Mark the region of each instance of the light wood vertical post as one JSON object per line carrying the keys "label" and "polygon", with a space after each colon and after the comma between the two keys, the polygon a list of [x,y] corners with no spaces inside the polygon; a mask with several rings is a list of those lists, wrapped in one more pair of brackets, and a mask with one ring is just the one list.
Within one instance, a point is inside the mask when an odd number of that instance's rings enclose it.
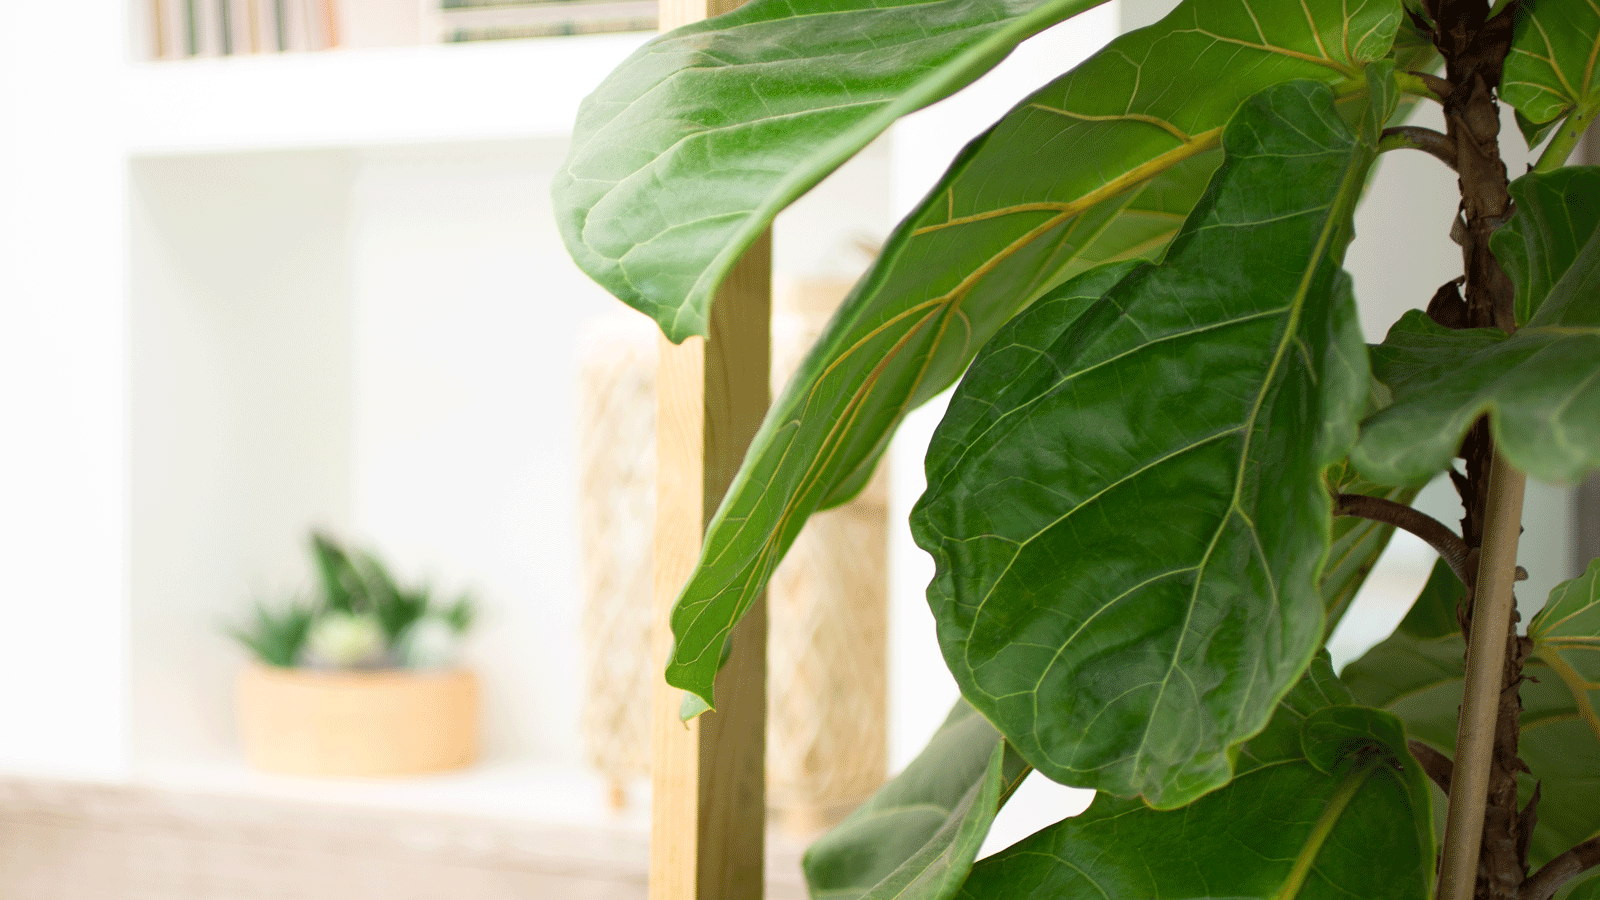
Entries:
{"label": "light wood vertical post", "polygon": [[[764,889],[767,612],[764,595],[755,602],[733,633],[731,653],[716,682],[717,710],[685,724],[678,719],[682,693],[657,679],[653,700],[651,865],[648,890],[651,900],[761,900]],[[717,296],[710,319],[709,339],[692,338],[677,346],[663,340],[657,378],[657,482],[653,654],[658,673],[671,652],[670,609],[697,559],[704,529],[738,467],[769,403],[771,243],[769,230],[741,259]],[[707,10],[705,0],[662,0],[662,30],[726,10]]]}

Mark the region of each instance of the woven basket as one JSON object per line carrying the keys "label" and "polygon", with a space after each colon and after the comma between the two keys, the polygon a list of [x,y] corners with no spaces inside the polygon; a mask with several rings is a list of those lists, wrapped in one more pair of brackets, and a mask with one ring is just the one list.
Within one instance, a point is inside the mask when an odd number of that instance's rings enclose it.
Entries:
{"label": "woven basket", "polygon": [[[767,764],[769,804],[792,833],[809,834],[836,821],[881,785],[886,768],[887,480],[881,468],[856,501],[813,516],[769,582],[769,680]],[[625,805],[627,781],[648,774],[651,686],[659,675],[652,670],[650,647],[655,471],[655,368],[659,336],[644,316],[609,317],[589,329],[580,345],[580,543],[585,593],[583,631],[589,683],[582,728],[590,762],[610,780],[613,804]],[[781,387],[849,288],[849,283],[811,281],[780,287],[774,302],[772,385]]]}

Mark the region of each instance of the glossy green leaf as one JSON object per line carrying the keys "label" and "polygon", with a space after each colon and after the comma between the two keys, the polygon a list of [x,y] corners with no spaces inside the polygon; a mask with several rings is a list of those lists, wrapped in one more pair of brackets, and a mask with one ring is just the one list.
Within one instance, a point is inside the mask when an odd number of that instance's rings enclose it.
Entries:
{"label": "glossy green leaf", "polygon": [[808,848],[801,863],[813,900],[888,900],[940,900],[953,896],[966,877],[1000,806],[1030,770],[1017,754],[1004,747],[998,732],[965,701],[959,702],[919,756],[847,819]]}
{"label": "glossy green leaf", "polygon": [[1348,240],[1350,214],[1372,158],[1384,108],[1356,134],[1340,117],[1327,87],[1295,81],[1266,90],[1242,106],[1223,139],[1227,160],[1160,265],[1136,269],[1093,305],[1045,298],[1024,311],[979,354],[929,446],[927,491],[911,515],[913,536],[937,563],[928,594],[947,663],[964,692],[1031,764],[1058,782],[1145,797],[1154,807],[1180,806],[1229,781],[1233,748],[1265,725],[1273,704],[1299,678],[1321,641],[1324,616],[1318,581],[1330,538],[1330,502],[1323,476],[1348,448],[1368,391],[1365,350],[1339,259]]}
{"label": "glossy green leaf", "polygon": [[1551,802],[1541,801],[1539,824],[1560,836],[1544,838],[1540,850],[1551,855],[1600,831],[1600,760],[1600,714],[1596,714],[1600,693],[1600,560],[1592,560],[1584,573],[1553,588],[1545,607],[1529,622],[1528,637],[1534,641],[1533,657],[1554,672],[1555,678],[1546,677],[1523,689],[1525,709],[1573,709],[1577,716],[1550,722],[1545,734],[1525,739],[1520,750],[1536,777],[1545,778],[1545,797],[1557,789],[1574,795]]}
{"label": "glossy green leaf", "polygon": [[961,896],[973,900],[1074,897],[1132,900],[1155,898],[1249,898],[1291,900],[1423,900],[1429,895],[1434,857],[1426,779],[1405,750],[1401,724],[1386,713],[1349,705],[1349,695],[1333,679],[1324,656],[1280,705],[1266,729],[1241,749],[1238,776],[1228,785],[1181,810],[1157,811],[1132,800],[1100,795],[1083,815],[1062,821],[977,864]]}
{"label": "glossy green leaf", "polygon": [[[993,818],[989,781],[996,774],[985,770],[985,759],[991,767],[1000,735],[962,699],[919,757],[845,822],[809,847],[802,862],[814,900],[853,900],[874,888],[916,885],[915,891],[887,894],[907,900],[949,896],[967,870],[950,865],[952,852],[960,846],[962,864],[970,869],[971,859],[959,837],[970,833],[971,849],[979,847]],[[1325,608],[1342,610],[1361,585],[1392,534],[1392,528],[1354,517],[1335,520],[1333,545],[1323,573],[1322,590]],[[1352,470],[1342,470],[1329,481],[1341,491],[1376,495],[1408,503],[1416,491],[1377,487],[1361,481]],[[1008,749],[1002,785],[1015,784],[1030,770],[1015,752]],[[998,791],[1001,804],[1010,788]],[[1258,737],[1256,753],[1266,744]],[[1455,578],[1445,566],[1445,577]]]}
{"label": "glossy green leaf", "polygon": [[1022,40],[1105,0],[804,0],[756,0],[726,15],[684,26],[653,40],[624,61],[580,107],[568,159],[552,184],[561,234],[578,265],[623,301],[652,316],[673,341],[704,332],[714,291],[735,262],[780,211],[904,115],[957,91],[1000,62]]}
{"label": "glossy green leaf", "polygon": [[1584,166],[1526,175],[1512,182],[1509,189],[1518,214],[1491,237],[1491,250],[1516,287],[1516,323],[1524,325],[1549,294],[1557,280],[1573,265],[1586,240],[1600,225],[1600,167]]}
{"label": "glossy green leaf", "polygon": [[1600,74],[1595,67],[1600,48],[1600,6],[1588,0],[1522,0],[1516,19],[1512,45],[1503,67],[1500,94],[1533,128],[1562,119],[1579,106],[1591,109],[1600,101]]}
{"label": "glossy green leaf", "polygon": [[1556,895],[1556,900],[1600,900],[1600,872],[1589,871],[1593,874],[1585,873],[1588,877],[1571,884]]}
{"label": "glossy green leaf", "polygon": [[1443,469],[1454,455],[1465,432],[1478,417],[1488,414],[1495,443],[1512,463],[1534,477],[1552,482],[1572,482],[1600,466],[1600,231],[1588,234],[1572,266],[1562,275],[1526,326],[1509,337],[1494,329],[1449,330],[1414,309],[1399,320],[1372,356],[1374,374],[1390,388],[1395,402],[1365,421],[1351,459],[1367,477],[1385,484],[1421,483]]}
{"label": "glossy green leaf", "polygon": [[1570,651],[1584,651],[1600,653],[1600,559],[1591,560],[1584,574],[1559,585],[1552,591],[1546,604],[1529,624],[1528,635],[1535,641],[1536,647]]}
{"label": "glossy green leaf", "polygon": [[1397,628],[1400,632],[1422,640],[1444,637],[1460,632],[1458,609],[1464,596],[1464,587],[1449,565],[1440,558],[1435,564],[1421,592]]}
{"label": "glossy green leaf", "polygon": [[1562,119],[1556,119],[1543,123],[1534,123],[1522,114],[1520,110],[1515,110],[1514,115],[1515,121],[1529,148],[1536,147],[1546,139],[1552,131],[1561,124]]}
{"label": "glossy green leaf", "polygon": [[952,385],[984,342],[1021,307],[1069,277],[1109,261],[1157,256],[1202,192],[1216,163],[1221,127],[1247,96],[1275,82],[1306,77],[1337,83],[1359,97],[1358,66],[1387,52],[1401,14],[1396,0],[1232,0],[1223,3],[1188,0],[1155,26],[1122,36],[1084,64],[1035,94],[962,152],[935,190],[892,235],[874,268],[858,285],[775,403],[707,533],[700,565],[681,595],[672,623],[677,642],[667,681],[710,700],[718,649],[813,511],[849,498],[864,482],[904,414]]}
{"label": "glossy green leaf", "polygon": [[[1593,801],[1600,793],[1600,724],[1595,724],[1595,702],[1600,699],[1600,652],[1570,650],[1574,647],[1591,647],[1583,631],[1594,623],[1590,596],[1600,572],[1593,564],[1583,577],[1557,587],[1546,610],[1530,626],[1530,635],[1539,634],[1520,689],[1524,709],[1519,753],[1532,772],[1520,777],[1524,803],[1537,782],[1542,784],[1537,824],[1530,845],[1530,863],[1535,867],[1600,830],[1600,806]],[[1404,721],[1409,734],[1448,755],[1452,754],[1463,687],[1465,646],[1453,617],[1462,592],[1458,581],[1431,579],[1398,631],[1345,668],[1341,678],[1361,701],[1393,712]]]}

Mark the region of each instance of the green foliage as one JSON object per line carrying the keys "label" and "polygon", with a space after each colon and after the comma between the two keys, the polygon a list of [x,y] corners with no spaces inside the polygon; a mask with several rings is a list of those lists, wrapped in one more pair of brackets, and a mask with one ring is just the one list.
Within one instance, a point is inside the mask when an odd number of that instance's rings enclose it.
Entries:
{"label": "green foliage", "polygon": [[295,667],[316,613],[311,606],[295,600],[281,610],[274,610],[259,601],[255,606],[252,619],[247,625],[227,628],[227,633],[238,641],[262,663],[269,666],[285,668]]}
{"label": "green foliage", "polygon": [[894,120],[962,88],[1004,58],[1022,39],[1105,0],[899,0],[887,3],[839,0],[797,7],[783,0],[757,0],[724,17],[682,28],[653,41],[624,62],[582,106],[574,131],[574,151],[553,184],[563,238],[581,267],[620,298],[654,318],[673,341],[704,332],[715,287],[776,214],[887,128]]}
{"label": "green foliage", "polygon": [[311,536],[311,548],[322,591],[320,606],[333,612],[350,613],[367,610],[357,608],[358,597],[364,597],[365,593],[360,576],[348,554],[331,536],[319,531],[314,531]]}
{"label": "green foliage", "polygon": [[1549,127],[1580,108],[1591,110],[1600,102],[1600,74],[1596,70],[1596,56],[1600,49],[1600,7],[1593,3],[1569,0],[1522,0],[1511,48],[1504,65],[1501,87],[1502,98],[1516,109],[1531,147],[1549,131]]}
{"label": "green foliage", "polygon": [[310,548],[320,590],[311,602],[296,600],[278,612],[259,602],[248,625],[226,630],[266,665],[292,667],[305,664],[308,640],[319,623],[337,619],[341,625],[370,618],[381,631],[386,665],[408,665],[402,648],[415,626],[435,616],[455,635],[462,635],[471,627],[476,608],[470,597],[464,594],[445,606],[434,604],[428,586],[401,586],[377,557],[369,552],[351,552],[325,532],[315,531],[310,536]]}
{"label": "green foliage", "polygon": [[[1228,786],[1180,810],[1157,811],[1135,801],[1102,795],[1081,815],[1058,823],[979,863],[960,896],[977,900],[1016,897],[1017,885],[1028,885],[1031,897],[1101,897],[1113,900],[1158,897],[1305,898],[1421,898],[1431,886],[1433,848],[1426,780],[1405,748],[1400,723],[1384,713],[1355,706],[1323,657],[1279,705],[1266,729],[1241,749],[1237,776]],[[1360,849],[1376,845],[1389,851],[1374,858]]]}
{"label": "green foliage", "polygon": [[998,732],[965,701],[959,701],[926,747],[905,769],[839,826],[807,849],[802,865],[813,897],[823,900],[938,900],[953,896],[963,883],[999,807],[1030,770],[1015,752],[1004,746]]}
{"label": "green foliage", "polygon": [[[1352,297],[1338,264],[1377,136],[1375,126],[1360,137],[1341,120],[1326,87],[1295,81],[1263,92],[1240,109],[1224,136],[1225,163],[1160,266],[1136,269],[1092,302],[1049,295],[1021,314],[978,356],[928,449],[928,490],[912,515],[913,534],[939,567],[928,592],[947,662],[969,700],[995,722],[1029,762],[1058,781],[1143,797],[1155,807],[1181,806],[1228,782],[1232,748],[1264,727],[1274,701],[1298,679],[1324,636],[1318,567],[1329,545],[1330,507],[1322,470],[1343,458],[1366,397],[1366,362]],[[1279,259],[1278,266],[1239,269],[1235,259]],[[1259,183],[1283,185],[1265,202]]]}
{"label": "green foliage", "polygon": [[[1103,263],[1157,256],[1198,199],[1215,166],[1223,125],[1247,97],[1273,84],[1300,77],[1334,84],[1358,106],[1367,85],[1360,67],[1386,53],[1400,16],[1398,3],[1319,0],[1254,0],[1249,5],[1187,0],[1158,24],[1118,38],[1093,57],[1025,100],[964,150],[926,200],[893,232],[874,268],[861,280],[775,403],[706,535],[701,565],[685,588],[672,623],[677,642],[666,679],[710,702],[720,646],[813,511],[849,498],[860,489],[904,414],[954,383],[979,349],[1019,308],[1063,280]],[[689,197],[679,215],[690,220],[703,214]]]}
{"label": "green foliage", "polygon": [[1508,188],[1519,213],[1490,239],[1496,257],[1516,286],[1517,323],[1523,326],[1550,293],[1557,281],[1577,260],[1586,240],[1600,227],[1600,167],[1569,167],[1545,174],[1530,174],[1514,180]]}
{"label": "green foliage", "polygon": [[[1535,782],[1542,783],[1537,823],[1530,845],[1530,862],[1536,867],[1572,845],[1600,832],[1600,806],[1593,801],[1600,786],[1600,722],[1595,713],[1600,687],[1600,616],[1595,613],[1595,587],[1600,578],[1600,562],[1593,562],[1585,575],[1555,587],[1546,606],[1529,625],[1534,647],[1520,691],[1524,707],[1520,753],[1533,773],[1521,778],[1524,803],[1531,796]],[[1409,734],[1448,754],[1455,740],[1464,669],[1465,645],[1456,622],[1455,609],[1464,591],[1442,562],[1395,634],[1346,667],[1341,677],[1362,702],[1390,711],[1403,719]]]}
{"label": "green foliage", "polygon": [[[965,697],[916,761],[806,855],[805,873],[817,898],[1070,897],[1426,897],[1435,871],[1431,789],[1406,747],[1408,738],[1451,752],[1463,678],[1459,581],[1442,563],[1396,632],[1335,678],[1321,649],[1391,535],[1387,524],[1333,516],[1333,494],[1361,494],[1403,505],[1450,464],[1469,425],[1487,413],[1498,449],[1532,476],[1569,482],[1600,465],[1600,170],[1556,168],[1597,106],[1600,5],[1559,0],[1503,4],[1515,30],[1501,91],[1529,132],[1556,132],[1536,173],[1513,185],[1517,214],[1490,242],[1515,285],[1518,332],[1446,329],[1419,311],[1404,315],[1381,346],[1366,348],[1341,260],[1383,131],[1431,89],[1430,2],[1390,0],[1184,0],[1161,22],[1121,37],[1028,97],[970,142],[890,238],[774,403],[706,533],[701,559],[678,599],[667,682],[685,689],[685,717],[707,711],[729,636],[811,514],[859,491],[907,412],[960,381],[927,455],[928,490],[913,514],[913,533],[937,564],[928,593],[943,653]],[[586,102],[555,194],[562,233],[579,264],[677,340],[702,332],[720,279],[779,211],[902,115],[968,84],[1029,34],[1095,5],[1093,0],[757,1],[659,38],[630,59]],[[1600,829],[1598,568],[1558,589],[1533,626],[1521,754],[1544,787],[1530,854],[1536,866]],[[1091,807],[980,863],[973,860],[1000,806],[1029,769],[1102,792]],[[330,554],[331,590],[363,603]],[[1600,895],[1598,877],[1568,891],[1577,899]]]}
{"label": "green foliage", "polygon": [[[1488,415],[1496,446],[1521,470],[1547,481],[1571,482],[1600,467],[1600,379],[1596,379],[1594,363],[1600,355],[1600,215],[1591,210],[1568,214],[1566,204],[1554,208],[1536,203],[1518,211],[1515,229],[1538,233],[1539,251],[1529,251],[1527,267],[1514,266],[1510,273],[1526,280],[1517,285],[1532,313],[1525,326],[1509,337],[1495,329],[1451,330],[1415,311],[1405,314],[1373,354],[1373,372],[1393,394],[1393,403],[1364,422],[1352,459],[1366,476],[1385,485],[1425,482],[1449,463],[1466,431],[1479,416]],[[1535,189],[1547,179],[1590,187],[1600,186],[1600,172],[1582,169],[1577,174],[1529,175]],[[1546,297],[1536,292],[1548,284]],[[1559,213],[1558,223],[1545,219]]]}

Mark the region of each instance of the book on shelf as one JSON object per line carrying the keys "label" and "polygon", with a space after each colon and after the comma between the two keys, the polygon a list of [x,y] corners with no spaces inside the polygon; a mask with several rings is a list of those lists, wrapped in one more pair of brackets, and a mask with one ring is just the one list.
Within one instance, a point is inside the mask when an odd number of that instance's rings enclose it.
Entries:
{"label": "book on shelf", "polygon": [[651,31],[657,29],[657,0],[142,0],[152,59],[229,56],[290,51],[312,51],[341,46],[368,47],[405,45],[431,41],[458,42],[606,32]]}
{"label": "book on shelf", "polygon": [[256,16],[256,0],[223,0],[221,8],[224,20],[224,52],[230,55],[246,54],[263,52],[264,48],[261,41],[260,22]]}
{"label": "book on shelf", "polygon": [[251,33],[251,46],[254,52],[277,52],[285,49],[280,39],[280,4],[273,0],[245,0],[249,19],[253,23]]}
{"label": "book on shelf", "polygon": [[152,40],[151,57],[158,59],[180,58],[189,55],[187,35],[188,16],[186,10],[186,0],[152,0],[149,9],[149,27]]}
{"label": "book on shelf", "polygon": [[203,57],[212,57],[224,55],[227,48],[227,38],[225,33],[226,19],[224,12],[225,0],[187,0],[192,22],[191,26],[194,34],[191,55]]}
{"label": "book on shelf", "polygon": [[[339,10],[335,0],[147,0],[152,59],[241,55],[297,50],[323,50],[338,45],[340,31]],[[411,0],[388,0],[389,6],[404,2],[409,10]]]}
{"label": "book on shelf", "polygon": [[657,30],[658,6],[656,0],[440,0],[441,41],[456,42],[551,36],[574,34]]}

